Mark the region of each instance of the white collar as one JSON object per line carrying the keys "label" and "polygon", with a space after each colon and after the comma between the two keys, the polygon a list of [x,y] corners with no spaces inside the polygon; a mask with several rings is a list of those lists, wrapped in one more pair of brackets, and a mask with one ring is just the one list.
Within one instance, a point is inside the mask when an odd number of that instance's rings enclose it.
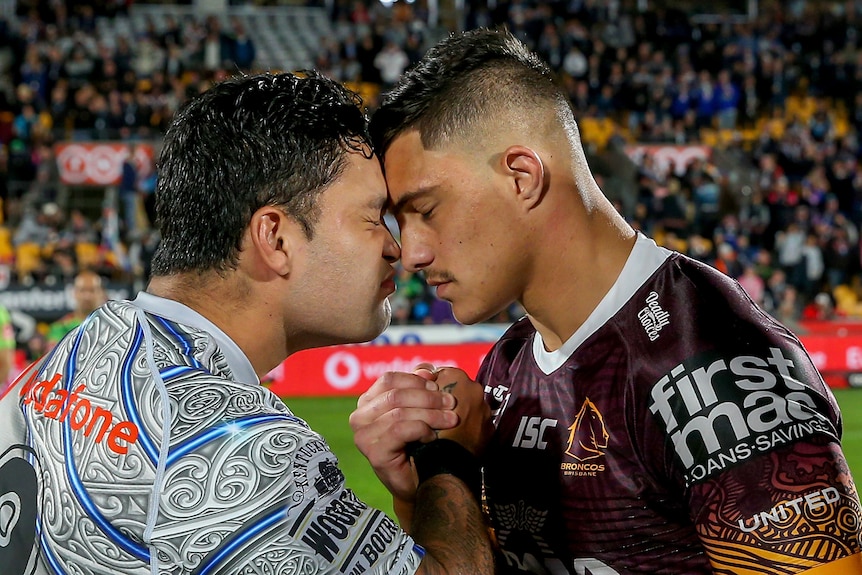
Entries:
{"label": "white collar", "polygon": [[142,291],[137,296],[131,303],[147,312],[155,314],[180,324],[196,328],[208,333],[216,342],[224,355],[236,381],[243,383],[256,384],[260,383],[250,361],[238,345],[218,327],[202,315],[185,305],[177,301],[164,298]]}
{"label": "white collar", "polygon": [[617,280],[587,319],[560,348],[552,352],[547,351],[541,336],[537,331],[533,339],[533,355],[538,366],[547,375],[561,367],[586,339],[611,319],[673,252],[659,246],[651,239],[639,233],[636,242]]}

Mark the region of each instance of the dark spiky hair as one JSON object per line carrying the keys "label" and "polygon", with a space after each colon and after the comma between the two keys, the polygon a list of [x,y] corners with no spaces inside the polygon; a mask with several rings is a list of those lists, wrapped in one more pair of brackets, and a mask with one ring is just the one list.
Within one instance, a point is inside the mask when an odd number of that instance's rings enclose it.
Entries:
{"label": "dark spiky hair", "polygon": [[265,205],[279,206],[302,225],[307,236],[312,237],[318,215],[317,196],[342,174],[349,151],[359,151],[370,157],[371,144],[359,96],[339,84],[312,71],[300,76],[288,73],[239,76],[221,82],[185,104],[175,116],[167,132],[158,161],[158,182],[155,199],[158,224],[162,238],[151,267],[155,276],[186,272],[225,271],[236,268],[243,234],[253,213]]}
{"label": "dark spiky hair", "polygon": [[505,29],[477,29],[463,33],[451,35],[430,49],[417,65],[405,73],[394,88],[386,94],[380,107],[371,119],[371,133],[376,152],[382,157],[395,137],[409,129],[418,129],[425,149],[431,149],[445,141],[466,135],[477,122],[490,118],[504,106],[519,105],[530,107],[542,103],[556,106],[567,101],[548,65]]}

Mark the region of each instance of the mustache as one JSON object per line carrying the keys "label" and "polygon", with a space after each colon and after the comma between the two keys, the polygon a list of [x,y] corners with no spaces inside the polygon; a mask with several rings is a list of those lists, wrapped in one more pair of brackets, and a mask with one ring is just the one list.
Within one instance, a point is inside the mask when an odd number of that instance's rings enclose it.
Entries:
{"label": "mustache", "polygon": [[450,272],[446,271],[435,271],[431,272],[423,271],[422,274],[426,282],[436,284],[455,281],[454,275]]}

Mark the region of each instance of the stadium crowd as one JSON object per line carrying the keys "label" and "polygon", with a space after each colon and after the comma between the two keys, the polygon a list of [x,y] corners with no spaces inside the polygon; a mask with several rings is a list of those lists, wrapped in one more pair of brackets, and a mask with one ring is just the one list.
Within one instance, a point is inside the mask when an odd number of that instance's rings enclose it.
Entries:
{"label": "stadium crowd", "polygon": [[[642,154],[613,199],[630,222],[661,243],[710,264],[735,278],[767,311],[797,330],[799,320],[862,316],[862,279],[859,230],[862,223],[862,176],[858,136],[862,127],[862,13],[855,2],[761,2],[758,18],[704,17],[682,11],[652,7],[653,3],[592,0],[550,2],[510,1],[466,4],[466,27],[505,24],[553,66],[569,94],[592,158],[601,159],[634,143],[708,146],[712,153],[691,160],[680,170],[666,169],[650,153]],[[152,229],[152,181],[132,163],[125,167],[112,204],[93,214],[74,205],[60,180],[53,145],[64,140],[119,140],[129,142],[157,142],[173,112],[191,95],[207,88],[211,81],[239,70],[255,70],[255,37],[236,20],[226,29],[216,17],[167,18],[138,37],[100,38],[99,18],[126,18],[130,3],[21,0],[12,17],[0,19],[0,190],[3,206],[0,233],[0,262],[10,267],[12,284],[68,283],[85,266],[112,280],[143,283],[158,239]],[[338,0],[329,8],[334,34],[323,39],[313,66],[339,80],[359,86],[371,112],[380,96],[440,34],[420,4]],[[395,323],[437,323],[453,321],[448,305],[436,299],[420,277],[402,270],[393,302]],[[521,313],[517,306],[499,315],[499,321],[510,321]],[[21,246],[39,246],[37,253],[27,253]]]}

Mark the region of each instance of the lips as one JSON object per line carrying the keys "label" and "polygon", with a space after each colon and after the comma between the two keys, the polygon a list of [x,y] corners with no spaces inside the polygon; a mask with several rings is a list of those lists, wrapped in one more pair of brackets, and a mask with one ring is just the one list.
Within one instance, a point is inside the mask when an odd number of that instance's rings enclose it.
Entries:
{"label": "lips", "polygon": [[395,275],[394,271],[389,272],[381,283],[381,289],[386,290],[388,295],[396,291],[396,286],[394,280]]}
{"label": "lips", "polygon": [[430,278],[426,276],[426,284],[432,287],[437,287],[451,282],[453,280],[445,279]]}
{"label": "lips", "polygon": [[436,282],[432,284],[428,284],[435,287],[437,297],[441,299],[445,299],[445,294],[444,296],[445,291],[451,283],[450,281],[443,281],[441,282]]}

